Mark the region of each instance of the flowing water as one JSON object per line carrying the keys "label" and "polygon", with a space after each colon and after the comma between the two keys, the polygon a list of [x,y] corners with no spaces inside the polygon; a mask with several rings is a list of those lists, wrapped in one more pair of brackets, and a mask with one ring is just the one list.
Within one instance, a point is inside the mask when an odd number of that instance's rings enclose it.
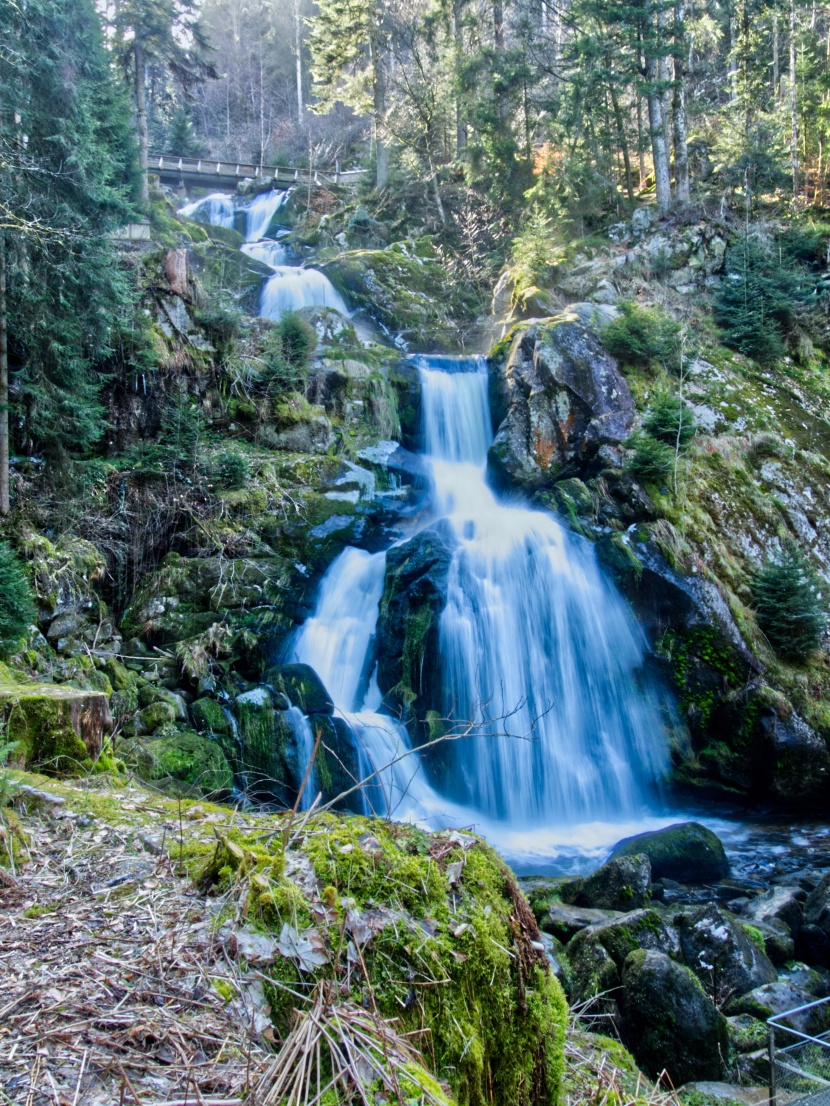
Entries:
{"label": "flowing water", "polygon": [[375,774],[363,791],[364,809],[431,826],[473,825],[513,859],[592,854],[626,834],[667,822],[652,810],[668,758],[658,695],[642,674],[646,643],[625,603],[601,572],[592,545],[568,532],[548,513],[497,500],[486,480],[486,456],[492,437],[485,363],[480,359],[417,357],[421,383],[424,446],[433,477],[432,518],[446,518],[455,537],[446,604],[439,624],[444,716],[458,725],[473,723],[473,735],[447,744],[451,766],[440,791],[433,785],[405,727],[385,713],[375,677],[374,639],[385,572],[385,554],[346,548],[324,576],[314,614],[297,633],[291,658],[314,667],[355,736],[363,778]]}
{"label": "flowing water", "polygon": [[288,264],[288,250],[271,236],[280,232],[275,225],[278,213],[291,193],[287,191],[271,190],[248,200],[220,193],[213,194],[185,206],[178,213],[199,221],[240,230],[246,240],[241,250],[273,271],[266,282],[260,297],[259,314],[277,322],[286,311],[315,306],[331,307],[348,316],[348,309],[342,298],[325,275],[316,270]]}

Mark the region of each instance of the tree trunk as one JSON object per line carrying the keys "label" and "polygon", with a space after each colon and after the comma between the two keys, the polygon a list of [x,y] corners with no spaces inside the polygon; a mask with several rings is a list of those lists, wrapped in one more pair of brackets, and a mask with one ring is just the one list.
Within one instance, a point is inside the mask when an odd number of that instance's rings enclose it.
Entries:
{"label": "tree trunk", "polygon": [[[456,80],[461,68],[464,48],[462,20],[462,6],[463,0],[453,0],[452,11],[452,30],[454,43],[456,70]],[[455,99],[456,153],[467,146],[467,126],[464,119],[460,91],[456,88]]]}
{"label": "tree trunk", "polygon": [[10,508],[9,471],[9,397],[7,308],[6,257],[4,236],[0,233],[0,515],[8,515]]}
{"label": "tree trunk", "polygon": [[295,57],[297,104],[297,113],[298,123],[302,125],[304,118],[302,59],[302,23],[300,9],[300,0],[294,0],[293,8],[295,41],[294,47]]}
{"label": "tree trunk", "polygon": [[685,17],[686,13],[685,0],[678,0],[675,6],[674,47],[673,136],[676,189],[677,200],[682,204],[690,201],[690,192],[685,95]]}
{"label": "tree trunk", "polygon": [[[504,9],[503,0],[494,0],[493,7],[493,41],[494,49],[497,55],[502,53],[504,49]],[[505,91],[496,93],[497,103],[497,111],[499,119],[502,123],[506,123],[510,114],[508,98]]]}
{"label": "tree trunk", "polygon": [[618,140],[622,154],[624,164],[626,191],[630,202],[634,202],[634,195],[630,157],[625,131],[624,119],[611,75],[610,59],[606,59],[609,76],[609,89]]}
{"label": "tree trunk", "polygon": [[134,50],[135,78],[136,112],[139,152],[139,164],[141,176],[140,195],[140,202],[145,208],[149,203],[148,162],[148,131],[146,105],[146,76],[142,40],[136,35]]}
{"label": "tree trunk", "polygon": [[386,110],[386,81],[380,45],[375,39],[370,45],[372,62],[373,92],[373,125],[375,144],[376,166],[376,187],[381,188],[385,186],[388,180],[389,172],[389,150],[382,138],[382,128]]}
{"label": "tree trunk", "polygon": [[637,126],[637,144],[639,179],[639,189],[643,190],[646,180],[645,155],[643,132],[642,107],[642,98],[638,92],[636,96]]}
{"label": "tree trunk", "polygon": [[780,82],[780,64],[778,12],[773,12],[773,27],[772,31],[773,41],[773,85],[772,89],[773,97],[777,97],[779,92]]}
{"label": "tree trunk", "polygon": [[647,95],[650,133],[656,185],[656,207],[658,215],[663,215],[668,212],[671,202],[670,178],[662,106],[662,95],[660,89],[658,59],[650,56],[646,61],[648,86]]}
{"label": "tree trunk", "polygon": [[789,52],[790,86],[791,128],[792,133],[791,142],[793,193],[795,199],[799,196],[799,164],[798,141],[798,110],[796,74],[796,48],[795,33],[796,27],[795,0],[790,1],[790,33]]}
{"label": "tree trunk", "polygon": [[737,83],[736,31],[735,28],[735,18],[734,9],[730,3],[729,14],[728,32],[729,40],[728,44],[729,48],[728,72],[729,76],[730,100],[735,103],[738,94]]}
{"label": "tree trunk", "polygon": [[670,59],[666,52],[666,41],[667,11],[665,7],[661,5],[658,17],[660,52],[658,60],[658,72],[661,89],[661,103],[664,133],[664,140],[668,158],[671,145],[671,128],[670,117],[671,95],[671,79],[669,75],[669,69]]}

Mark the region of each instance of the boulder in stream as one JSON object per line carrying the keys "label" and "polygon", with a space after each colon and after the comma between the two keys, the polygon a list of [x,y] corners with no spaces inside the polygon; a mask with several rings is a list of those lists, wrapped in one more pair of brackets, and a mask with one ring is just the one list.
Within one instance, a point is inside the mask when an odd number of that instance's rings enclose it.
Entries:
{"label": "boulder in stream", "polygon": [[651,862],[652,879],[669,878],[683,883],[716,881],[729,875],[729,863],[722,843],[713,831],[695,821],[672,825],[660,830],[648,832],[624,839],[615,846],[611,859],[645,853]]}
{"label": "boulder in stream", "polygon": [[650,897],[651,879],[651,865],[647,854],[627,855],[612,859],[586,879],[578,900],[579,905],[610,910],[630,910],[644,905]]}

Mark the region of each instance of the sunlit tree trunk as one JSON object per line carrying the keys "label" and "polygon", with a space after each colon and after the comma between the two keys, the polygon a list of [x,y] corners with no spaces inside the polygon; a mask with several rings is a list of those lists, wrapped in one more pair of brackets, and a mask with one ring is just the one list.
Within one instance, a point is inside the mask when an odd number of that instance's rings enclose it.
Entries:
{"label": "sunlit tree trunk", "polygon": [[791,130],[791,147],[792,169],[793,194],[796,199],[799,193],[799,163],[798,140],[798,109],[797,86],[796,51],[796,27],[795,0],[791,0],[790,7],[790,29],[789,54],[790,88]]}
{"label": "sunlit tree trunk", "polygon": [[8,515],[10,508],[9,472],[9,389],[8,366],[8,336],[6,279],[6,257],[4,236],[0,233],[0,515]]}
{"label": "sunlit tree trunk", "polygon": [[146,102],[146,77],[143,47],[141,39],[137,34],[135,41],[134,51],[136,111],[139,151],[139,162],[141,178],[140,189],[140,199],[142,206],[147,206],[149,202],[148,163],[148,132]]}
{"label": "sunlit tree trunk", "polygon": [[685,76],[686,56],[685,25],[686,9],[685,0],[678,0],[675,7],[674,48],[673,130],[674,162],[677,200],[681,203],[688,203],[690,199],[690,189],[685,96]]}

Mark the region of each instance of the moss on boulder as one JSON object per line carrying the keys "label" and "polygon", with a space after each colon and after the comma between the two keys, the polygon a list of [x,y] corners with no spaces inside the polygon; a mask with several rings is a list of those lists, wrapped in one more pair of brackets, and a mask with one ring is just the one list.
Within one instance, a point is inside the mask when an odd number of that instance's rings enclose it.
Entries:
{"label": "moss on boulder", "polygon": [[683,882],[698,882],[721,879],[729,875],[729,865],[723,845],[717,836],[706,827],[694,822],[675,824],[664,829],[637,835],[620,841],[612,852],[611,859],[644,853],[650,859],[653,879],[669,878]]}
{"label": "moss on boulder", "polygon": [[[434,1076],[447,1082],[461,1106],[556,1106],[563,1072],[563,1041],[567,1010],[562,992],[538,946],[539,936],[533,917],[509,870],[491,849],[471,835],[427,834],[413,827],[356,817],[320,816],[312,821],[300,840],[283,856],[279,836],[231,832],[203,872],[202,886],[248,886],[248,913],[258,926],[279,935],[287,952],[270,966],[275,985],[266,989],[277,1033],[283,1036],[290,1026],[296,1001],[286,989],[342,974],[342,990],[360,1004],[375,1004],[382,1015],[395,1018],[403,1032],[430,1030],[426,1051]],[[360,964],[360,970],[345,971],[349,963]]]}
{"label": "moss on boulder", "polygon": [[90,767],[103,752],[105,737],[109,732],[112,722],[106,695],[99,691],[87,691],[65,686],[29,684],[0,685],[0,710],[9,740],[16,743],[12,762],[22,767],[35,766],[48,773],[69,773]]}
{"label": "moss on boulder", "polygon": [[233,789],[233,773],[220,745],[189,730],[150,741],[147,747],[149,755],[149,780],[177,793],[189,796],[213,795],[221,798]]}

